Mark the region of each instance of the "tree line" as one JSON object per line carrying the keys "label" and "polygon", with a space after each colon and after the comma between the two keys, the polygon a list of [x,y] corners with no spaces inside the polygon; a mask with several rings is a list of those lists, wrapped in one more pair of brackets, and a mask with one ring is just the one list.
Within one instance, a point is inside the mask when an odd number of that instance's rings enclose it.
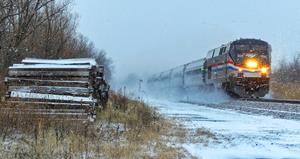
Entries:
{"label": "tree line", "polygon": [[274,80],[277,82],[284,83],[299,83],[300,81],[300,53],[293,58],[293,60],[287,62],[284,58],[281,62],[280,61],[278,68],[275,69],[272,75]]}
{"label": "tree line", "polygon": [[71,0],[0,0],[0,66],[1,70],[5,70],[6,68],[14,63],[20,62],[24,57],[45,58],[55,59],[58,58],[72,58],[95,57],[98,63],[104,65],[106,69],[106,78],[110,80],[112,69],[112,60],[108,58],[105,51],[96,49],[93,43],[88,40],[85,36],[77,32],[77,23],[78,19],[77,16],[70,11],[70,7],[74,1]]}

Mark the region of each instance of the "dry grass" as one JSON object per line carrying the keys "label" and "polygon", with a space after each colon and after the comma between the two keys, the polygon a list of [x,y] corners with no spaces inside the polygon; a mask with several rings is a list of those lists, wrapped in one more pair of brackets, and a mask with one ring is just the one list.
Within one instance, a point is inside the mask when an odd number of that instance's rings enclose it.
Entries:
{"label": "dry grass", "polygon": [[271,89],[275,98],[286,99],[300,99],[300,83],[282,83],[272,82],[271,85]]}
{"label": "dry grass", "polygon": [[[18,115],[9,111],[6,112],[1,109],[0,118],[0,128],[1,126],[0,135],[0,158],[72,158],[76,157],[79,158],[84,154],[86,154],[95,149],[87,145],[91,142],[97,137],[93,125],[89,123],[80,123],[63,119],[54,121],[46,118],[36,118],[29,114],[23,114],[21,111]],[[12,105],[5,103],[1,103],[1,108],[6,107],[17,107],[22,105]]]}
{"label": "dry grass", "polygon": [[216,135],[209,130],[205,128],[199,128],[194,132],[195,133],[190,135],[191,137],[191,142],[194,143],[201,143],[205,146],[209,146],[207,145],[211,142],[218,143],[220,142],[218,141]]}
{"label": "dry grass", "polygon": [[[172,158],[183,158],[187,155],[181,148],[177,148],[168,144],[171,142],[183,141],[186,137],[186,132],[182,129],[178,129],[176,125],[163,118],[154,110],[142,102],[135,101],[119,95],[112,94],[106,110],[97,112],[98,119],[95,123],[77,122],[67,120],[53,121],[43,118],[32,118],[28,115],[21,114],[17,116],[6,113],[0,113],[0,158],[92,158],[160,158],[165,159]],[[5,103],[0,103],[1,107],[8,105]]]}
{"label": "dry grass", "polygon": [[208,130],[204,128],[199,128],[197,129],[196,130],[195,135],[208,138],[216,138],[215,134],[214,134]]}
{"label": "dry grass", "polygon": [[182,137],[177,134],[171,134],[171,132],[176,132],[174,125],[170,122],[160,116],[156,111],[145,104],[145,103],[132,100],[120,95],[112,94],[106,110],[104,111],[98,112],[97,116],[100,121],[104,121],[108,123],[118,123],[122,125],[122,138],[118,144],[113,146],[108,149],[107,154],[114,158],[160,158],[164,159],[171,158],[182,158],[184,155],[182,150],[180,149],[168,146],[167,145],[171,138],[175,138],[178,139]]}

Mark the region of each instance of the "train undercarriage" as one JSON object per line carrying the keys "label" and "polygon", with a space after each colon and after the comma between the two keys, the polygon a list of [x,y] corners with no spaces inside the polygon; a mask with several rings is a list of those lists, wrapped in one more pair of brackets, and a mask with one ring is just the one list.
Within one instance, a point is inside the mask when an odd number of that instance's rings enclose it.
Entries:
{"label": "train undercarriage", "polygon": [[234,78],[236,79],[232,79],[231,82],[223,83],[223,89],[231,95],[236,97],[245,98],[255,98],[264,97],[269,91],[269,78]]}

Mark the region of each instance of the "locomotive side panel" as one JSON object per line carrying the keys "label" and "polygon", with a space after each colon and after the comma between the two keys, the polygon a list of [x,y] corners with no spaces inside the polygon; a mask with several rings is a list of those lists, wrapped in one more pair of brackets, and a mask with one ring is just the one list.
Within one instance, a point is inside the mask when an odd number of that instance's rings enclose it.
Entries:
{"label": "locomotive side panel", "polygon": [[224,45],[218,48],[213,50],[214,54],[213,52],[212,57],[207,59],[206,68],[207,66],[207,74],[206,78],[207,84],[212,84],[218,87],[220,87],[222,84],[223,83],[227,81],[228,63],[228,54],[230,46],[230,44],[226,44],[228,45]]}
{"label": "locomotive side panel", "polygon": [[186,66],[184,74],[184,88],[200,87],[204,85],[204,79],[203,81],[205,71],[203,65],[204,67],[205,59],[200,59],[202,60],[199,60],[192,62],[188,64],[186,64]]}
{"label": "locomotive side panel", "polygon": [[186,66],[179,66],[179,67],[172,69],[171,75],[170,78],[170,82],[171,88],[178,89],[183,88],[184,84],[184,77],[183,79],[184,71],[184,67]]}
{"label": "locomotive side panel", "polygon": [[161,73],[158,79],[157,83],[158,87],[163,89],[168,90],[171,88],[171,82],[170,84],[172,70],[168,71],[166,71]]}

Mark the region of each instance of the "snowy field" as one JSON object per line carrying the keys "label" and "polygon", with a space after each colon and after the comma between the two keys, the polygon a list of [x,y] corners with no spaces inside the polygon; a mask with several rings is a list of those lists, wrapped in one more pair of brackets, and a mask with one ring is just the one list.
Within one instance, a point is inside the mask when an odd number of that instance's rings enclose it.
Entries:
{"label": "snowy field", "polygon": [[186,149],[194,156],[205,159],[248,159],[252,158],[263,159],[267,158],[282,159],[289,159],[300,158],[300,122],[291,120],[277,119],[271,117],[242,114],[234,111],[215,109],[197,105],[173,102],[148,98],[147,97],[146,102],[157,108],[163,114],[171,118],[174,118],[182,122],[188,129],[207,128],[217,135],[217,137],[220,143],[211,143],[206,146],[200,143],[189,143],[182,145]]}

